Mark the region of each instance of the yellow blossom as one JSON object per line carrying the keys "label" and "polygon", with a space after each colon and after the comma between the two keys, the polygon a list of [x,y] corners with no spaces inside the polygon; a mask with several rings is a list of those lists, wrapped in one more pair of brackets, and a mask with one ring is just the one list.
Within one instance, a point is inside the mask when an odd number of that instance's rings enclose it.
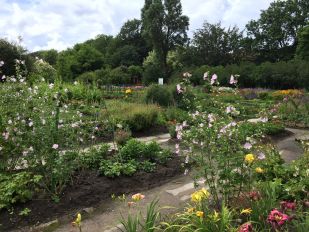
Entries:
{"label": "yellow blossom", "polygon": [[258,167],[254,170],[258,173],[263,173],[264,171],[262,168]]}
{"label": "yellow blossom", "polygon": [[189,213],[193,213],[195,210],[195,208],[191,207],[192,208],[188,208],[187,212]]}
{"label": "yellow blossom", "polygon": [[82,221],[81,215],[82,214],[78,213],[76,218],[75,221],[72,222],[72,225],[75,226],[79,227],[80,229],[81,225],[81,219]]}
{"label": "yellow blossom", "polygon": [[241,212],[241,214],[246,214],[247,215],[251,214],[252,210],[251,208],[246,208],[248,209],[243,209]]}
{"label": "yellow blossom", "polygon": [[204,188],[202,188],[202,189],[195,192],[191,195],[191,200],[192,202],[196,202],[196,203],[200,202],[205,199],[208,199],[210,195],[210,193]]}
{"label": "yellow blossom", "polygon": [[131,94],[132,92],[132,90],[130,89],[126,89],[125,93],[127,94]]}
{"label": "yellow blossom", "polygon": [[255,160],[255,156],[252,154],[247,154],[245,157],[245,161],[249,164],[250,164]]}
{"label": "yellow blossom", "polygon": [[204,214],[205,213],[201,211],[197,211],[196,214],[197,217],[203,218]]}

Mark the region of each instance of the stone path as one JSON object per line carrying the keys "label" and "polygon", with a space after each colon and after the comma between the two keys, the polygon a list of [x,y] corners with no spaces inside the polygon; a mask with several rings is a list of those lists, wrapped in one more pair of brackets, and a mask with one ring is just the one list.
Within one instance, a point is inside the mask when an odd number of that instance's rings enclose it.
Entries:
{"label": "stone path", "polygon": [[[146,197],[134,207],[129,209],[126,202],[113,202],[106,208],[97,209],[102,212],[97,212],[88,219],[84,220],[82,226],[83,232],[115,232],[122,231],[116,227],[121,227],[120,220],[122,215],[126,218],[129,212],[132,214],[134,214],[141,209],[143,217],[145,214],[145,206],[150,203],[154,199],[159,199],[159,207],[165,207],[160,212],[164,214],[176,212],[180,207],[184,207],[188,199],[190,199],[193,192],[196,191],[193,180],[188,176],[181,176],[183,177],[176,178],[166,184],[144,192],[142,192]],[[70,225],[66,224],[57,229],[56,232],[76,232],[77,230]],[[204,181],[200,179],[199,184],[202,185]],[[129,196],[129,200],[132,195]]]}
{"label": "stone path", "polygon": [[[121,225],[119,223],[122,215],[125,219],[129,213],[134,214],[141,210],[143,216],[145,215],[146,205],[150,203],[154,199],[159,199],[159,206],[164,208],[161,212],[164,214],[176,212],[180,208],[185,206],[186,202],[190,199],[191,195],[197,189],[194,189],[194,181],[188,176],[182,176],[172,180],[168,183],[141,193],[147,197],[136,206],[128,209],[127,202],[109,201],[95,209],[90,210],[90,214],[83,212],[82,213],[83,218],[82,225],[83,232],[116,232],[120,231]],[[290,162],[295,159],[299,158],[303,152],[301,148],[296,140],[307,138],[309,137],[309,130],[302,130],[288,128],[286,129],[294,134],[274,142],[280,151],[282,156],[286,162]],[[167,143],[170,138],[169,134],[162,134],[164,135],[153,136],[142,138],[138,138],[138,140],[145,142],[155,141],[164,146],[168,146]],[[57,232],[74,232],[78,231],[77,228],[73,228],[67,219],[67,221],[61,223],[62,225],[55,230]],[[203,185],[203,180],[199,180],[199,184]],[[128,196],[129,201],[131,196]],[[167,209],[166,206],[170,206]],[[83,217],[87,216],[86,219]]]}
{"label": "stone path", "polygon": [[285,161],[287,163],[289,163],[297,159],[303,154],[303,150],[300,145],[298,141],[301,140],[308,139],[309,137],[309,130],[298,129],[286,128],[286,130],[293,133],[293,135],[284,138],[280,140],[275,142],[276,145],[282,157]]}

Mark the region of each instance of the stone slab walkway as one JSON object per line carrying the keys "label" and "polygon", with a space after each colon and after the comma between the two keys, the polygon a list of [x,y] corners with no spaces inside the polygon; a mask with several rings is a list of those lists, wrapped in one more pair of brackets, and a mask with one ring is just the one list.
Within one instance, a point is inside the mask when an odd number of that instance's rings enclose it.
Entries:
{"label": "stone slab walkway", "polygon": [[[187,176],[183,176],[173,180],[166,184],[141,193],[147,197],[132,208],[129,209],[126,202],[112,202],[111,205],[106,208],[97,209],[98,211],[102,210],[102,212],[98,212],[91,216],[91,218],[84,220],[82,226],[83,232],[115,232],[122,231],[116,227],[121,227],[120,221],[121,217],[127,218],[128,213],[135,214],[140,210],[141,210],[143,217],[145,214],[146,208],[145,206],[150,203],[154,199],[159,199],[159,207],[164,207],[164,209],[160,212],[164,214],[176,212],[180,207],[184,207],[188,199],[190,199],[192,193],[195,191],[193,180]],[[56,232],[77,232],[77,229],[72,227],[70,224],[66,224],[57,229]],[[204,180],[200,180],[199,183],[203,185]],[[128,196],[130,200],[131,196]]]}
{"label": "stone slab walkway", "polygon": [[289,163],[299,158],[303,153],[304,152],[299,143],[298,140],[309,137],[309,130],[298,129],[286,128],[286,130],[293,133],[292,135],[275,142],[276,145],[282,157],[285,161],[287,163]]}

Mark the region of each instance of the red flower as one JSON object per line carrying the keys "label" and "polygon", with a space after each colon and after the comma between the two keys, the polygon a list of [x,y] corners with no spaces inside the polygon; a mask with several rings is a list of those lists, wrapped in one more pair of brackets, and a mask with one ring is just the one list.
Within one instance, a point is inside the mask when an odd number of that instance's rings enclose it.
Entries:
{"label": "red flower", "polygon": [[289,216],[283,213],[282,213],[276,209],[273,209],[268,216],[268,221],[272,226],[274,229],[278,229],[280,227],[287,221],[290,219]]}
{"label": "red flower", "polygon": [[241,225],[238,231],[239,232],[252,232],[253,230],[252,224],[250,223],[246,223],[242,225]]}
{"label": "red flower", "polygon": [[296,208],[296,204],[295,202],[284,201],[280,202],[280,203],[282,211],[291,210],[295,210]]}
{"label": "red flower", "polygon": [[257,191],[251,191],[253,192],[249,192],[249,198],[254,201],[256,201],[262,198],[261,197],[261,196],[259,192]]}

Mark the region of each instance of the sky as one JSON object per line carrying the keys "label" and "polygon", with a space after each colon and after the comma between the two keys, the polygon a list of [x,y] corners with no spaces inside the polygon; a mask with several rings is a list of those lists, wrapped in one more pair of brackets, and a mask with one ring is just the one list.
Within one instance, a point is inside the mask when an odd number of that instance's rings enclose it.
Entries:
{"label": "sky", "polygon": [[[140,11],[144,4],[144,0],[41,0],[0,0],[0,38],[6,38],[11,41],[16,41],[19,35],[23,38],[22,45],[30,51],[52,49],[63,50],[76,44],[92,38],[99,34],[116,35],[125,21],[135,18],[140,18]],[[190,26],[189,35],[192,35],[195,30],[201,28],[205,20],[211,23],[216,23],[221,21],[222,25],[226,27],[236,25],[242,29],[250,19],[259,19],[260,11],[267,8],[273,0],[182,0],[183,13],[190,18]]]}

